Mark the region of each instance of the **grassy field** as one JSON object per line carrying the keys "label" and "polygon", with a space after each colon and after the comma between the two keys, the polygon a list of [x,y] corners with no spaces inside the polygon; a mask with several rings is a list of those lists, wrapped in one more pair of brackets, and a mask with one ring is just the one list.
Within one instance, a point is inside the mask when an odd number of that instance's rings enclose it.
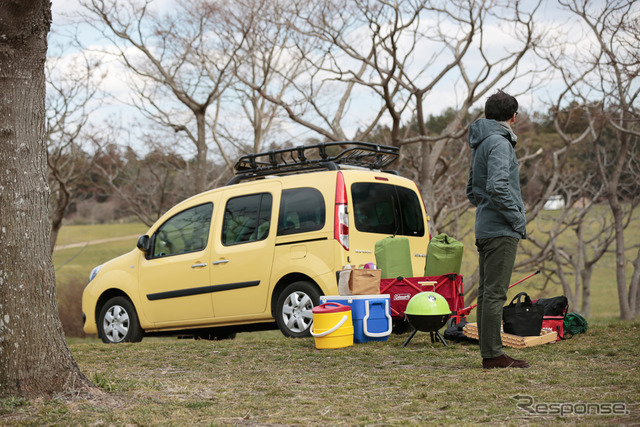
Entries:
{"label": "grassy field", "polygon": [[[331,350],[316,350],[313,338],[287,339],[278,331],[239,334],[235,340],[217,341],[180,340],[175,338],[146,338],[138,344],[104,345],[95,338],[69,338],[70,348],[82,370],[105,394],[94,398],[62,396],[49,401],[14,399],[0,400],[0,425],[125,425],[206,425],[237,424],[276,425],[343,424],[352,425],[489,424],[636,424],[640,422],[640,322],[617,322],[617,297],[612,285],[613,259],[604,260],[594,278],[594,304],[588,333],[561,342],[523,349],[506,349],[511,356],[531,362],[531,369],[482,371],[476,343],[452,343],[447,347],[431,342],[427,333],[419,332],[406,348],[400,347],[407,335],[392,335],[387,342],[372,342]],[[79,297],[92,267],[135,248],[136,235],[147,231],[142,224],[64,227],[59,245],[77,245],[54,252],[59,295],[66,301]],[[517,287],[533,296],[562,294],[560,290],[540,290],[537,276]],[[473,246],[465,252],[463,275],[476,259]],[[123,236],[122,240],[87,245],[83,244]],[[77,304],[64,312],[79,316]]]}
{"label": "grassy field", "polygon": [[287,339],[277,331],[239,334],[235,340],[217,341],[180,340],[173,338],[147,338],[136,344],[104,345],[93,339],[71,339],[70,347],[83,372],[97,385],[106,391],[106,396],[90,399],[61,397],[48,402],[8,399],[0,402],[0,425],[375,425],[502,424],[513,425],[550,423],[587,424],[637,424],[640,420],[640,327],[640,323],[592,322],[588,333],[561,342],[518,350],[508,349],[510,355],[530,361],[530,369],[481,370],[477,345],[469,343],[432,344],[427,333],[418,333],[406,348],[401,346],[406,336],[392,335],[387,342],[372,342],[336,349],[317,350],[313,339]]}
{"label": "grassy field", "polygon": [[65,249],[55,249],[53,256],[53,260],[56,271],[58,285],[63,285],[74,279],[82,280],[86,283],[90,271],[94,267],[129,251],[134,248],[138,237],[146,232],[148,227],[140,223],[89,225],[67,226],[62,228],[56,245]]}

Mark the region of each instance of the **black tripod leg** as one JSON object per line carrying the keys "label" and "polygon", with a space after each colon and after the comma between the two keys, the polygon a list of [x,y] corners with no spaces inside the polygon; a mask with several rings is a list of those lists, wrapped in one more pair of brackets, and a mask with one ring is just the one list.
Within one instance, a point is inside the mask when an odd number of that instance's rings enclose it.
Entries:
{"label": "black tripod leg", "polygon": [[444,345],[444,346],[448,346],[447,342],[446,341],[442,335],[441,335],[439,331],[436,331],[435,333],[437,337]]}
{"label": "black tripod leg", "polygon": [[417,329],[414,329],[407,339],[403,344],[402,347],[406,347],[406,346],[411,340],[413,338],[417,331]]}

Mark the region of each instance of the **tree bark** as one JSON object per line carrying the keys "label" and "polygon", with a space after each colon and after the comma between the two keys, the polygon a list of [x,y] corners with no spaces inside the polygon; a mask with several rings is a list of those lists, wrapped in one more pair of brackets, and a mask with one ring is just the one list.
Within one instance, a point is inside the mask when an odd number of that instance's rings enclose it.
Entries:
{"label": "tree bark", "polygon": [[57,395],[87,390],[92,385],[80,371],[67,346],[57,312],[55,278],[49,250],[49,223],[47,215],[48,196],[45,133],[45,85],[44,68],[51,17],[50,2],[46,0],[0,0],[0,246],[0,347],[0,396],[15,396],[32,397]]}

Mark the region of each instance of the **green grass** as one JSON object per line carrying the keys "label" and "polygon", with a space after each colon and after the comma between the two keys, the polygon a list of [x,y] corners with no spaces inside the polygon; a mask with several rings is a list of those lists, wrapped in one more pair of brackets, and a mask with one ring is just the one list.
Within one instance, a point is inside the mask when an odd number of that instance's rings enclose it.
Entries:
{"label": "green grass", "polygon": [[[594,322],[587,333],[561,342],[523,349],[506,349],[511,356],[528,360],[533,366],[525,370],[481,370],[478,346],[471,343],[432,344],[427,333],[419,332],[406,348],[400,347],[407,335],[392,335],[387,342],[371,342],[338,349],[317,350],[313,339],[288,339],[276,331],[239,334],[237,339],[224,341],[199,341],[170,338],[147,338],[136,344],[104,345],[93,339],[71,339],[70,348],[81,369],[107,396],[97,399],[56,399],[47,401],[1,400],[0,424],[105,425],[209,425],[232,424],[364,425],[473,424],[477,423],[518,425],[528,423],[632,424],[640,421],[640,366],[636,355],[640,352],[640,323]],[[565,411],[588,404],[595,408],[619,403],[629,414],[607,415],[548,414],[548,405],[564,403]],[[530,414],[518,406],[518,395],[530,396],[540,414]]]}

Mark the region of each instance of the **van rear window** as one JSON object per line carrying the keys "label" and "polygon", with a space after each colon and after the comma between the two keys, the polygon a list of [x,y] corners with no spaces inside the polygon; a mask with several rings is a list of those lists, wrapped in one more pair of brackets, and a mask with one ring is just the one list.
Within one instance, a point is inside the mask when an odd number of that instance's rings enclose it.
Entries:
{"label": "van rear window", "polygon": [[354,220],[357,231],[391,235],[418,236],[424,236],[425,229],[419,197],[415,192],[408,188],[382,183],[363,183],[352,183],[351,192],[354,208]]}
{"label": "van rear window", "polygon": [[308,187],[283,190],[280,207],[277,235],[286,235],[314,231],[322,229],[325,223],[325,205],[323,196],[317,189]]}

